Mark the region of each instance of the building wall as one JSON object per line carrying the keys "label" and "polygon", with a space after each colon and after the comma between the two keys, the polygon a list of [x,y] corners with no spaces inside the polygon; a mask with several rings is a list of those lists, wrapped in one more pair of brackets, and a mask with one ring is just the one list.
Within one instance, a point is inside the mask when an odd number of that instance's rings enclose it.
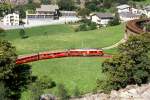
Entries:
{"label": "building wall", "polygon": [[127,8],[123,9],[118,9],[118,13],[125,12],[130,12],[130,8]]}
{"label": "building wall", "polygon": [[96,23],[97,24],[105,26],[108,24],[111,19],[101,19],[95,15],[91,16],[91,21]]}
{"label": "building wall", "polygon": [[5,16],[4,15],[3,22],[4,25],[15,26],[19,25],[19,16],[20,15],[16,14],[12,13],[14,14],[9,14]]}
{"label": "building wall", "polygon": [[96,15],[92,15],[94,16],[91,16],[91,21],[96,23],[97,24],[101,24],[100,21],[100,20]]}
{"label": "building wall", "polygon": [[125,22],[136,19],[139,19],[141,17],[126,17],[120,16],[120,20],[123,22]]}

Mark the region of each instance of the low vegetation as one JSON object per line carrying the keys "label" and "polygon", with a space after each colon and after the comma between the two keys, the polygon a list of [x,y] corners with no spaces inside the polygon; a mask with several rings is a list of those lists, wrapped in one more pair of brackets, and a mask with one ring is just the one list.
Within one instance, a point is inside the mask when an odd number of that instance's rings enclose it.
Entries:
{"label": "low vegetation", "polygon": [[31,28],[25,29],[26,35],[29,37],[25,39],[21,39],[19,33],[20,29],[18,30],[10,30],[5,32],[5,36],[1,38],[8,40],[14,44],[14,46],[16,46],[18,55],[19,54],[24,54],[35,53],[43,51],[56,50],[63,50],[73,48],[100,48],[112,45],[119,41],[123,38],[124,28],[123,29],[124,25],[122,24],[120,25],[114,26],[112,27],[102,28],[95,30],[89,31],[83,32],[85,31],[79,32],[74,32],[74,28],[72,27],[75,25],[58,25],[44,26],[33,28]]}
{"label": "low vegetation", "polygon": [[128,85],[135,84],[139,85],[144,84],[149,82],[150,76],[150,60],[148,52],[149,52],[150,47],[149,34],[148,35],[146,34],[147,35],[137,36],[132,36],[125,42],[127,43],[121,44],[118,48],[118,50],[119,54],[118,54],[111,59],[105,60],[102,64],[102,74],[103,72],[107,76],[105,81],[98,81],[98,86],[106,92],[110,92],[113,89],[117,90],[121,88],[125,88]]}
{"label": "low vegetation", "polygon": [[97,24],[94,22],[90,22],[92,21],[88,19],[84,19],[79,22],[80,23],[79,27],[75,29],[76,32],[81,31],[86,31],[93,30],[97,29]]}

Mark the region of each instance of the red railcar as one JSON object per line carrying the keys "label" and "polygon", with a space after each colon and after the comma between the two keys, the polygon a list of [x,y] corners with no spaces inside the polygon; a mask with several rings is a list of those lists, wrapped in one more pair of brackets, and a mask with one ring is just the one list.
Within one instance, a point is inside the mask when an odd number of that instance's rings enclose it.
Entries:
{"label": "red railcar", "polygon": [[102,50],[98,49],[72,49],[74,50],[69,50],[68,52],[69,56],[103,56],[104,54]]}
{"label": "red railcar", "polygon": [[30,62],[37,61],[39,58],[38,54],[31,54],[33,55],[29,55],[19,56],[16,61],[16,64],[21,64]]}
{"label": "red railcar", "polygon": [[16,59],[16,64],[22,64],[35,61],[39,60],[48,59],[56,58],[67,57],[72,56],[70,57],[75,56],[103,56],[104,54],[102,50],[98,49],[71,49],[73,50],[62,51],[48,52],[43,52],[35,54],[30,55],[26,55],[18,57],[17,61]]}
{"label": "red railcar", "polygon": [[39,60],[46,59],[59,58],[68,56],[68,53],[65,51],[56,51],[58,52],[54,51],[56,52],[45,52],[39,53]]}

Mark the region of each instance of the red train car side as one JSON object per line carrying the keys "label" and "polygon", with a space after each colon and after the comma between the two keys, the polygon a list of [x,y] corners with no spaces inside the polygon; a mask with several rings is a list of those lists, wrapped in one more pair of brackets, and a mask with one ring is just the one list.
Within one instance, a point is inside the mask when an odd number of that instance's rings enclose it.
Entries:
{"label": "red train car side", "polygon": [[59,51],[57,52],[45,52],[39,53],[39,60],[46,59],[58,58],[63,57],[67,57],[68,55],[69,54],[65,51]]}
{"label": "red train car side", "polygon": [[62,51],[48,52],[43,52],[35,54],[30,55],[26,55],[18,57],[17,61],[16,59],[16,64],[22,64],[35,61],[40,60],[48,59],[57,58],[66,57],[81,56],[103,56],[104,54],[102,50],[98,49],[71,49],[73,50]]}
{"label": "red train car side", "polygon": [[69,50],[68,53],[70,56],[103,56],[104,54],[102,50],[98,49],[72,49],[74,50]]}
{"label": "red train car side", "polygon": [[25,55],[17,58],[19,59],[16,60],[16,64],[21,64],[30,62],[37,61],[39,59],[38,54],[33,54],[31,55]]}

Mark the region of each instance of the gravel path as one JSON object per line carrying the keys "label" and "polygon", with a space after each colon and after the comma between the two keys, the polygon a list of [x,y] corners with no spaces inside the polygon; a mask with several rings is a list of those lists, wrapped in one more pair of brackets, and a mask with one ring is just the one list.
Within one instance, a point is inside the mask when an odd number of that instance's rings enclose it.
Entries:
{"label": "gravel path", "polygon": [[108,50],[116,47],[120,44],[125,42],[125,39],[124,38],[120,40],[120,41],[113,45],[107,47],[101,48],[104,50]]}

